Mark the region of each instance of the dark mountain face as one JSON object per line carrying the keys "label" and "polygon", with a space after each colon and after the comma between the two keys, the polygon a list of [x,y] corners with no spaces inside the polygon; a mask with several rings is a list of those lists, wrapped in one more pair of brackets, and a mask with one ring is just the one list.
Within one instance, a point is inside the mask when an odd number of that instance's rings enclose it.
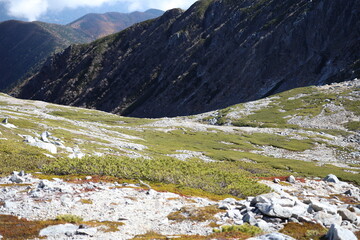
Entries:
{"label": "dark mountain face", "polygon": [[67,47],[73,43],[89,42],[91,38],[76,30],[66,26],[36,22],[31,23],[11,20],[13,21],[0,22],[0,89],[3,90],[16,81],[42,61],[43,61],[53,52]]}
{"label": "dark mountain face", "polygon": [[141,23],[119,33],[83,46],[72,46],[48,60],[41,70],[11,92],[19,97],[43,100],[56,103],[93,108],[120,114],[141,117],[160,117],[192,114],[225,107],[237,103],[252,100],[295,87],[346,80],[360,75],[360,12],[360,2],[356,0],[286,0],[238,0],[197,1],[187,12],[176,9],[167,12],[158,19]]}
{"label": "dark mountain face", "polygon": [[153,9],[143,12],[122,13],[112,12],[102,14],[96,14],[94,13],[88,14],[81,18],[69,24],[72,28],[77,29],[81,31],[87,35],[95,39],[109,35],[120,31],[136,23],[137,23],[161,16],[165,12],[158,10]]}

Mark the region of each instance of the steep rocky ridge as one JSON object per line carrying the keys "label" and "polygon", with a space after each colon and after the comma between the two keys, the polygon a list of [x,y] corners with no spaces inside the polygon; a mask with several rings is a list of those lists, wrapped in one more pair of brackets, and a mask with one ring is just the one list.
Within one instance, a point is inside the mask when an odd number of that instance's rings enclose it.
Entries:
{"label": "steep rocky ridge", "polygon": [[25,22],[12,20],[0,23],[0,54],[2,57],[0,61],[0,90],[4,90],[12,84],[20,80],[30,70],[35,70],[37,66],[41,66],[46,58],[50,56],[53,52],[58,52],[72,44],[90,42],[104,36],[109,35],[124,29],[136,23],[160,16],[163,12],[159,10],[151,9],[145,12],[135,12],[127,14],[123,13],[89,14],[67,25],[50,24],[43,22]]}
{"label": "steep rocky ridge", "polygon": [[143,117],[154,117],[186,115],[222,108],[234,104],[267,96],[271,94],[296,87],[340,81],[353,78],[359,75],[359,32],[356,27],[359,23],[359,2],[354,0],[346,1],[268,0],[246,1],[215,0],[197,2],[185,12],[179,9],[170,10],[158,19],[136,25],[120,33],[100,40],[88,45],[72,46],[48,60],[41,70],[11,92],[18,97],[43,100],[56,103],[93,108],[124,115]]}
{"label": "steep rocky ridge", "polygon": [[71,43],[82,43],[92,41],[89,37],[79,31],[67,26],[65,26],[40,22],[24,22],[12,20],[0,23],[0,53],[1,57],[0,62],[0,89],[4,90],[23,76],[30,70],[43,61],[52,53],[68,47]]}
{"label": "steep rocky ridge", "polygon": [[160,10],[152,9],[143,12],[122,13],[114,12],[110,12],[102,14],[98,14],[94,13],[88,14],[67,25],[75,29],[77,29],[81,31],[94,39],[97,39],[120,31],[127,28],[136,23],[137,23],[161,16],[164,12]]}

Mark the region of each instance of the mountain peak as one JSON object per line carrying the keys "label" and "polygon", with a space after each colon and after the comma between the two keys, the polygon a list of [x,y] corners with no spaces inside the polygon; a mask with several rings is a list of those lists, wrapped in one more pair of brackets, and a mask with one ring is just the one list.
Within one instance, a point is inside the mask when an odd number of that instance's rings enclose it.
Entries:
{"label": "mountain peak", "polygon": [[186,11],[176,9],[168,11],[159,19],[137,25],[118,34],[72,50],[69,56],[57,57],[51,67],[46,66],[34,76],[30,78],[19,88],[19,97],[44,100],[57,103],[93,108],[120,114],[141,117],[155,117],[185,115],[198,113],[226,107],[233,104],[265,97],[278,92],[297,87],[322,84],[351,79],[360,75],[359,56],[359,32],[353,30],[360,24],[359,14],[360,4],[357,0],[310,1],[306,0],[224,1],[198,1]]}

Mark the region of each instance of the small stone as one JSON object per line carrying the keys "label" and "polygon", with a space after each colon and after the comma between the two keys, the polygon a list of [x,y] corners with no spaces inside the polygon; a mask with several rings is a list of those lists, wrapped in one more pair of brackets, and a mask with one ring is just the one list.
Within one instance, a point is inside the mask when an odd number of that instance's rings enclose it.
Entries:
{"label": "small stone", "polygon": [[51,135],[46,131],[42,133],[41,136],[41,140],[44,142],[49,142],[48,137]]}
{"label": "small stone", "polygon": [[295,177],[292,175],[290,175],[287,179],[288,182],[291,183],[295,183],[296,181]]}
{"label": "small stone", "polygon": [[227,217],[233,219],[242,219],[242,215],[239,210],[235,209],[230,209],[232,210],[228,210],[225,215]]}
{"label": "small stone", "polygon": [[339,183],[340,181],[335,175],[331,174],[330,174],[324,178],[323,181],[328,182]]}
{"label": "small stone", "polygon": [[354,196],[355,194],[353,190],[351,189],[350,189],[345,192],[343,193],[346,195],[350,196]]}
{"label": "small stone", "polygon": [[19,176],[22,177],[26,175],[24,170],[22,170],[21,172],[20,170]]}
{"label": "small stone", "polygon": [[357,238],[354,233],[349,230],[343,228],[338,225],[334,224],[332,224],[326,236],[326,239],[329,240],[357,240]]}
{"label": "small stone", "polygon": [[87,180],[91,180],[93,178],[90,176],[86,176],[85,179]]}
{"label": "small stone", "polygon": [[280,183],[281,180],[277,178],[276,178],[272,181],[275,183]]}
{"label": "small stone", "polygon": [[230,210],[231,208],[230,204],[228,204],[220,203],[218,208],[222,210]]}
{"label": "small stone", "polygon": [[289,236],[276,232],[272,233],[270,233],[265,235],[259,236],[252,238],[248,238],[248,240],[295,240],[295,239]]}
{"label": "small stone", "polygon": [[233,198],[227,198],[223,200],[222,199],[221,203],[230,204],[231,205],[235,205],[237,201]]}
{"label": "small stone", "polygon": [[265,221],[261,219],[254,225],[258,227],[263,231],[266,232],[269,230],[269,224]]}
{"label": "small stone", "polygon": [[2,123],[4,124],[8,124],[8,118],[4,118],[6,119],[3,119]]}
{"label": "small stone", "polygon": [[254,216],[251,212],[249,212],[245,214],[242,219],[243,221],[249,223],[250,225],[254,225],[258,222],[257,221]]}
{"label": "small stone", "polygon": [[78,229],[75,234],[78,235],[84,235],[91,236],[91,237],[95,235],[97,233],[97,229],[95,228],[81,228],[83,229]]}

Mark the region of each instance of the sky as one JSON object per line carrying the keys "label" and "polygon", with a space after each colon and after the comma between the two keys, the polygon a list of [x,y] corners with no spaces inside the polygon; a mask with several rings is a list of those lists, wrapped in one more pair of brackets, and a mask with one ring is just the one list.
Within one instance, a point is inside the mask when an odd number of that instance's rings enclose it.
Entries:
{"label": "sky", "polygon": [[38,19],[43,15],[50,11],[61,11],[67,8],[75,9],[79,7],[97,7],[103,5],[101,4],[122,3],[124,6],[125,12],[139,11],[143,11],[152,8],[166,10],[173,8],[181,8],[186,9],[197,0],[0,0],[0,2],[5,3],[7,10],[7,15],[19,18],[24,18],[30,21],[34,21]]}

